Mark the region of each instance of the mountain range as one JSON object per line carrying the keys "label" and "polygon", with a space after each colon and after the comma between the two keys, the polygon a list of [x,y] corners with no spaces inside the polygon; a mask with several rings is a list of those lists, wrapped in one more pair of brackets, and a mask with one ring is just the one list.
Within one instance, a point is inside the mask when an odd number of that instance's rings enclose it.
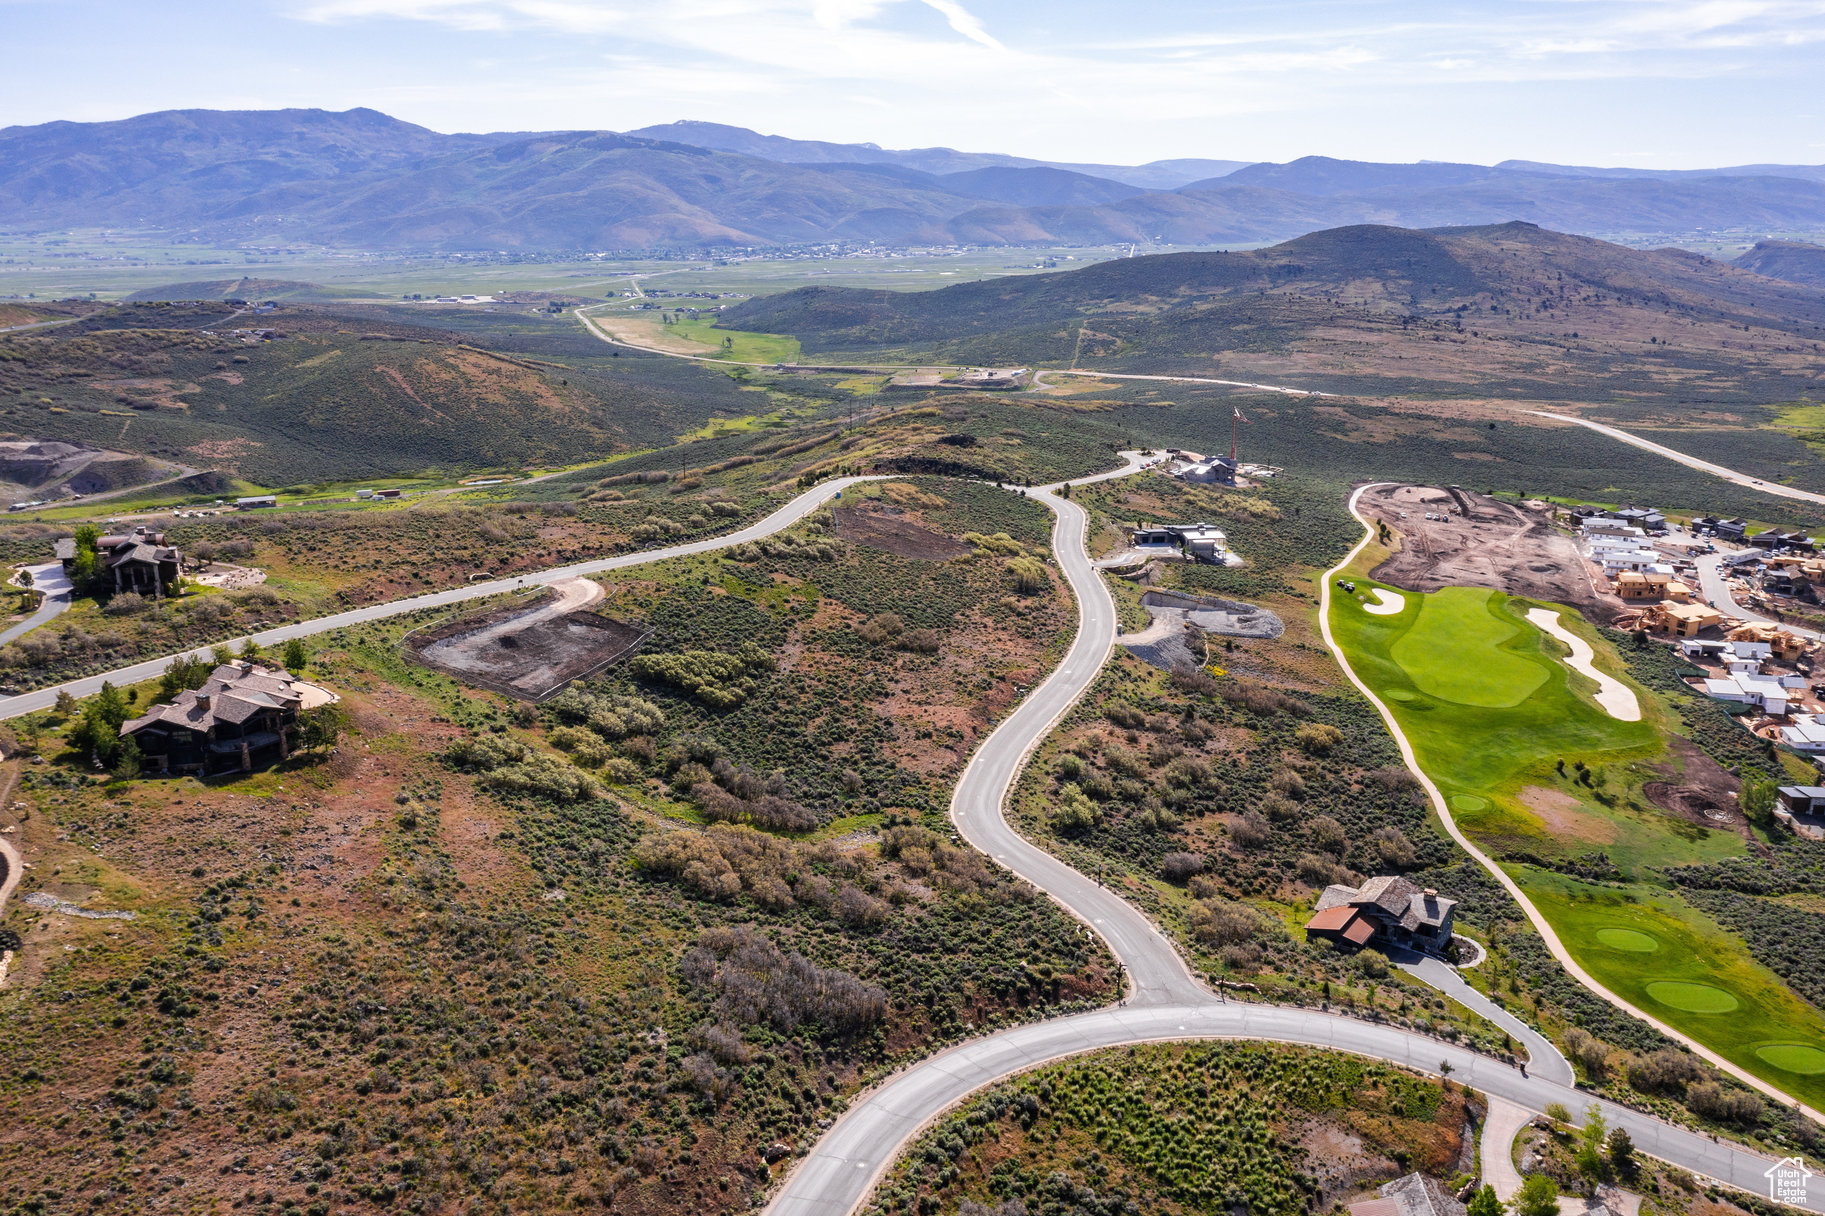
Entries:
{"label": "mountain range", "polygon": [[697,250],[844,243],[1022,245],[1209,245],[1265,243],[1343,225],[1464,226],[1522,220],[1562,231],[1619,236],[1726,230],[1785,233],[1825,230],[1825,166],[1756,165],[1697,171],[1604,169],[1510,161],[1494,166],[1443,163],[1387,164],[1309,157],[1278,165],[1184,158],[1133,166],[1053,162],[1007,155],[791,140],[718,124],[683,122],[625,132],[442,134],[364,108],[347,111],[168,111],[102,124],[62,122],[0,130],[0,227],[16,233],[111,227],[217,242],[310,241],[339,247],[539,252]]}

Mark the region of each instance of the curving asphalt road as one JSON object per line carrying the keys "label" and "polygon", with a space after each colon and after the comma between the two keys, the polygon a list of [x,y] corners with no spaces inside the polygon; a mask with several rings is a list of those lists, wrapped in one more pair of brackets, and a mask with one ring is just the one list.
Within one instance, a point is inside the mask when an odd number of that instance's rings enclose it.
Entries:
{"label": "curving asphalt road", "polygon": [[1708,473],[1730,482],[1773,495],[1825,505],[1825,495],[1765,481],[1690,455],[1643,438],[1621,429],[1578,417],[1546,411],[1526,411],[1535,416],[1573,424],[1595,431],[1629,445],[1657,454],[1693,469]]}
{"label": "curving asphalt road", "polygon": [[53,561],[24,567],[32,572],[34,580],[33,586],[43,593],[41,606],[27,618],[0,632],[0,645],[7,643],[43,625],[69,609],[71,605],[72,586],[61,562]]}
{"label": "curving asphalt road", "polygon": [[[1555,1101],[1582,1111],[1590,1097],[1572,1086],[1570,1065],[1535,1031],[1491,1005],[1499,1023],[1529,1043],[1536,1064],[1531,1074],[1476,1053],[1393,1027],[1309,1009],[1226,1001],[1197,982],[1169,941],[1138,910],[1018,835],[1001,816],[1002,801],[1026,758],[1093,680],[1114,641],[1114,604],[1083,549],[1085,514],[1051,485],[1032,492],[1057,514],[1054,551],[1078,598],[1080,631],[1064,661],[982,745],[960,779],[950,813],[964,838],[1042,889],[1103,937],[1127,971],[1131,997],[1117,1007],[1025,1025],[967,1042],[906,1068],[858,1098],[787,1177],[766,1210],[769,1216],[846,1216],[860,1207],[888,1168],[924,1127],[976,1091],[1035,1067],[1088,1051],[1147,1042],[1222,1039],[1269,1040],[1343,1050],[1450,1077],[1536,1113]],[[1605,1119],[1628,1130],[1639,1150],[1730,1185],[1761,1194],[1770,1162],[1759,1155],[1606,1103]],[[1808,1207],[1825,1212],[1825,1174],[1809,1183]],[[1489,1004],[1451,975],[1470,1001]],[[1138,467],[1133,453],[1127,467],[1105,476],[1122,476]]]}
{"label": "curving asphalt road", "polygon": [[[1086,514],[1055,485],[1037,488],[1032,495],[1058,515],[1053,548],[1079,602],[1079,632],[1063,662],[977,750],[953,797],[952,817],[962,835],[1004,865],[1051,894],[1107,941],[1128,974],[1131,998],[1116,1007],[1018,1027],[960,1045],[912,1066],[858,1098],[787,1180],[767,1210],[775,1216],[843,1216],[859,1206],[884,1170],[922,1127],[982,1087],[1050,1061],[1101,1048],[1156,1041],[1237,1038],[1272,1040],[1348,1051],[1434,1073],[1443,1071],[1480,1090],[1538,1112],[1555,1100],[1579,1110],[1586,1096],[1539,1070],[1528,1076],[1498,1061],[1393,1027],[1306,1009],[1229,1002],[1199,985],[1169,941],[1138,910],[1017,835],[1001,816],[1001,801],[1027,757],[1094,679],[1114,643],[1115,608],[1084,547]],[[867,477],[849,477],[815,486],[753,525],[719,537],[583,563],[358,609],[252,635],[261,646],[402,614],[674,557],[705,553],[781,531]],[[1605,1103],[1606,1119],[1627,1129],[1640,1150],[1721,1182],[1760,1193],[1769,1161],[1755,1154]],[[130,683],[162,674],[170,656],[0,701],[0,720],[50,706],[61,689],[81,697],[98,691],[103,680]],[[1073,484],[1124,476],[1146,465],[1137,453],[1125,453],[1123,467]],[[1825,1214],[1825,1174],[1810,1181],[1806,1207]],[[8,887],[17,883],[17,850],[8,850]]]}
{"label": "curving asphalt road", "polygon": [[[701,554],[767,536],[793,525],[851,486],[878,478],[844,477],[817,484],[757,522],[735,532],[673,546],[599,559],[374,605],[271,629],[250,635],[263,648],[339,628],[391,618],[422,609],[441,607],[533,586],[561,583],[572,579],[676,557]],[[159,677],[175,656],[166,656],[119,669],[0,700],[0,721],[50,707],[61,690],[80,698],[99,691],[104,681],[121,685]],[[185,653],[197,657],[208,657],[211,649],[206,647]],[[228,644],[237,647],[246,639],[234,638]]]}
{"label": "curving asphalt road", "polygon": [[1034,385],[1040,385],[1043,376],[1064,375],[1096,379],[1130,380],[1177,383],[1205,384],[1262,391],[1297,397],[1329,397],[1335,394],[1278,385],[1202,377],[1123,373],[1075,369],[1039,369],[1034,374]]}
{"label": "curving asphalt road", "polygon": [[[1022,837],[1002,816],[1002,801],[1031,753],[1096,678],[1112,648],[1116,630],[1115,604],[1092,566],[1085,547],[1086,512],[1052,485],[1033,489],[1030,496],[1055,512],[1054,550],[1078,600],[1078,634],[1062,662],[978,747],[955,787],[950,815],[964,839],[1006,868],[1051,895],[1105,940],[1126,971],[1132,1004],[1162,1004],[1209,999],[1169,941],[1131,904]],[[1125,451],[1123,467],[1074,484],[1128,476],[1150,463],[1137,453]]]}
{"label": "curving asphalt road", "polygon": [[1329,611],[1336,580],[1375,536],[1375,528],[1358,509],[1362,494],[1382,483],[1369,483],[1355,489],[1348,502],[1348,509],[1364,528],[1363,539],[1323,577],[1319,610],[1320,631],[1326,644],[1349,680],[1377,710],[1399,749],[1406,767],[1418,778],[1445,830],[1461,848],[1503,886],[1537,930],[1550,952],[1571,976],[1590,991],[1631,1016],[1646,1023],[1739,1080],[1784,1105],[1793,1106],[1815,1121],[1825,1122],[1825,1116],[1627,1001],[1600,983],[1572,957],[1555,930],[1506,871],[1476,845],[1460,830],[1441,791],[1418,763],[1414,749],[1389,707],[1358,677],[1341,647],[1337,644],[1330,625]]}
{"label": "curving asphalt road", "polygon": [[1825,634],[1780,620],[1737,601],[1721,568],[1722,561],[1733,554],[1719,553],[1700,556],[1694,560],[1699,576],[1701,596],[1724,613],[1746,620],[1776,625],[1786,631],[1816,642],[1825,640]]}

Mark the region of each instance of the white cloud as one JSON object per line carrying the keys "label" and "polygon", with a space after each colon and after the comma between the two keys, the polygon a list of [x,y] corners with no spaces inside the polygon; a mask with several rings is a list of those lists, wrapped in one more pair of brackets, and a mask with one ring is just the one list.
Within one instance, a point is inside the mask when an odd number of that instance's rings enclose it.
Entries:
{"label": "white cloud", "polygon": [[950,27],[959,34],[981,45],[997,50],[1005,49],[1002,44],[989,34],[978,19],[953,0],[922,0],[931,8],[944,15]]}
{"label": "white cloud", "polygon": [[[339,86],[349,105],[411,100],[405,116],[446,129],[600,126],[621,129],[688,116],[803,137],[921,147],[939,143],[1083,160],[1195,155],[1411,155],[1467,158],[1472,147],[1490,147],[1490,160],[1516,154],[1549,159],[1553,142],[1598,138],[1584,129],[1610,118],[1667,132],[1667,147],[1684,149],[1679,133],[1721,111],[1701,100],[1712,91],[1748,93],[1778,76],[1792,95],[1803,94],[1807,58],[1825,37],[1825,0],[1482,0],[1278,0],[1262,3],[1162,0],[1145,7],[1004,0],[297,0],[265,0],[273,13],[306,22],[326,45],[351,36],[391,52],[398,70],[360,80],[352,69]],[[465,79],[485,59],[489,90],[478,96]],[[1595,110],[1566,100],[1574,95],[1600,99]],[[1668,97],[1689,105],[1684,124]],[[299,89],[321,77],[301,71]]]}

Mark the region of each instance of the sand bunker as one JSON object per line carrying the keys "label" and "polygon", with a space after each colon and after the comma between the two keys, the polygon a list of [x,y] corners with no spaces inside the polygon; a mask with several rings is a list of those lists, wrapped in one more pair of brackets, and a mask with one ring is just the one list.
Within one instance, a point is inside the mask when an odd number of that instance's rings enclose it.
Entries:
{"label": "sand bunker", "polygon": [[1373,588],[1371,594],[1377,602],[1363,604],[1368,613],[1379,615],[1395,615],[1404,610],[1406,604],[1405,595],[1382,588]]}
{"label": "sand bunker", "polygon": [[1600,688],[1593,699],[1610,715],[1620,721],[1639,721],[1642,715],[1639,703],[1634,693],[1619,681],[1594,667],[1594,651],[1588,643],[1559,624],[1559,612],[1536,608],[1527,613],[1528,621],[1568,646],[1572,652],[1564,661],[1573,669],[1597,682]]}

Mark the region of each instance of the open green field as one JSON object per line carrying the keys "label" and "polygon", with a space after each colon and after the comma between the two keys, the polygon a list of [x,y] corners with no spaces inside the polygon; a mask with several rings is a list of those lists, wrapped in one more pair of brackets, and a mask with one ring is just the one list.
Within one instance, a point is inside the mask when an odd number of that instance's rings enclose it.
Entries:
{"label": "open green field", "polygon": [[[680,319],[669,328],[673,333],[705,347],[709,352],[742,362],[759,363],[792,362],[799,360],[801,344],[795,339],[785,336],[716,328],[713,316],[697,319]],[[730,345],[724,347],[725,339]]]}
{"label": "open green field", "polygon": [[[1641,722],[1617,721],[1594,702],[1593,683],[1561,662],[1562,647],[1524,619],[1534,604],[1485,589],[1449,588],[1427,596],[1405,591],[1402,611],[1382,616],[1366,611],[1377,583],[1358,575],[1355,596],[1339,592],[1331,607],[1330,625],[1356,673],[1390,706],[1424,768],[1443,792],[1459,825],[1497,858],[1534,901],[1581,965],[1617,994],[1807,1103],[1825,1102],[1825,1054],[1804,1049],[1825,1042],[1825,1018],[1751,957],[1744,943],[1668,890],[1655,868],[1743,855],[1745,842],[1733,833],[1703,829],[1659,810],[1641,792],[1645,782],[1670,776],[1678,762],[1665,743],[1677,719],[1663,699],[1633,683],[1605,640],[1573,611],[1556,605],[1563,625],[1593,644],[1599,666],[1633,688],[1642,708]],[[1526,860],[1607,861],[1624,881],[1605,884],[1583,882]]]}

